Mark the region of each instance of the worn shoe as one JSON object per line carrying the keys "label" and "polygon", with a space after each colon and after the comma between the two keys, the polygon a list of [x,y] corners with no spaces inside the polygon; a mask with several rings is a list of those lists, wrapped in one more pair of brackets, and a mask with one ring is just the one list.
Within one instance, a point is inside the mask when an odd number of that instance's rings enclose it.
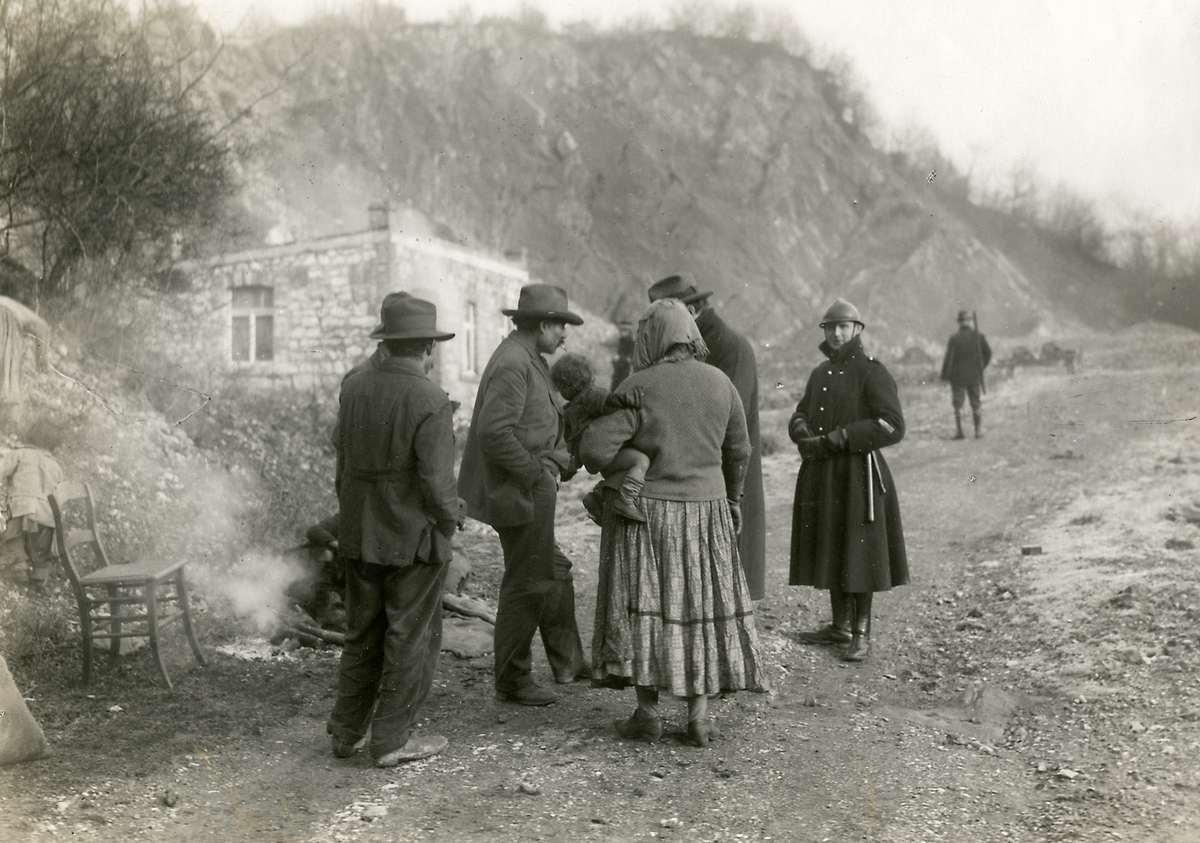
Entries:
{"label": "worn shoe", "polygon": [[821,645],[827,646],[832,645],[847,644],[851,642],[852,636],[848,626],[844,627],[832,624],[828,624],[816,630],[798,633],[795,637],[798,642],[806,644]]}
{"label": "worn shoe", "polygon": [[335,758],[343,759],[352,757],[365,743],[365,737],[353,743],[344,741],[335,736],[331,736],[331,745],[332,753]]}
{"label": "worn shoe", "polygon": [[719,730],[713,721],[706,719],[695,721],[689,721],[686,730],[686,743],[692,746],[703,748],[708,746],[711,740],[720,737]]}
{"label": "worn shoe", "polygon": [[559,698],[553,691],[535,684],[531,684],[511,691],[497,690],[496,697],[498,701],[528,706],[545,706],[556,702]]}
{"label": "worn shoe", "polygon": [[642,740],[650,742],[656,741],[661,738],[663,731],[663,725],[661,717],[654,717],[644,714],[641,708],[634,710],[633,714],[625,720],[614,721],[614,726],[617,733],[621,738],[629,740]]}
{"label": "worn shoe", "polygon": [[591,679],[591,665],[584,659],[575,671],[554,671],[554,676],[556,683],[564,685]]}
{"label": "worn shoe", "polygon": [[394,767],[402,763],[424,759],[441,753],[448,745],[448,739],[440,735],[431,735],[422,737],[411,736],[401,748],[385,754],[375,759],[375,766],[383,768]]}

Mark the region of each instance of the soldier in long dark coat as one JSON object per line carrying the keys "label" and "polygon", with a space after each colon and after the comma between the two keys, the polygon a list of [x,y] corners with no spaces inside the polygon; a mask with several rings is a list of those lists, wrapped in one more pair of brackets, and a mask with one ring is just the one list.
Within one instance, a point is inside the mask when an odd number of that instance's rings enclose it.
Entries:
{"label": "soldier in long dark coat", "polygon": [[905,427],[895,382],[882,363],[864,352],[860,335],[865,326],[856,307],[839,298],[820,322],[827,338],[819,347],[829,360],[812,370],[802,397],[789,422],[789,436],[797,445],[803,459],[795,488],[789,583],[829,590],[833,619],[829,625],[800,636],[807,643],[848,645],[841,655],[847,661],[864,661],[869,651],[872,594],[909,582],[897,491],[881,449],[901,441]]}
{"label": "soldier in long dark coat", "polygon": [[966,310],[960,310],[958,314],[959,331],[949,338],[941,371],[941,379],[950,383],[956,430],[954,438],[960,440],[965,438],[962,421],[962,410],[965,400],[969,400],[972,411],[975,438],[982,438],[982,394],[984,383],[984,371],[990,362],[992,353],[985,336],[973,325],[974,319]]}
{"label": "soldier in long dark coat", "polygon": [[738,541],[739,554],[752,600],[761,600],[765,595],[766,557],[765,538],[766,527],[759,424],[759,402],[756,358],[750,342],[727,325],[716,313],[709,302],[711,291],[698,291],[695,285],[679,275],[672,275],[655,283],[648,292],[651,302],[664,298],[677,298],[689,307],[709,351],[706,362],[722,371],[733,383],[743,404],[752,451],[747,467],[741,504],[743,522]]}

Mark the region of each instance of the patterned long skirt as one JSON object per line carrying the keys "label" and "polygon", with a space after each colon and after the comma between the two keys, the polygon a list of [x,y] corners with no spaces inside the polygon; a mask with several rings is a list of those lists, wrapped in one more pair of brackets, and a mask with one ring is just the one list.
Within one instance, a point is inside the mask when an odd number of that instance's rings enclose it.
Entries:
{"label": "patterned long skirt", "polygon": [[737,542],[726,501],[669,501],[642,497],[641,502],[649,520],[645,524],[624,519],[606,505],[603,521],[592,650],[594,683],[606,687],[651,686],[682,698],[731,690],[765,690],[767,684],[749,591],[737,553]]}

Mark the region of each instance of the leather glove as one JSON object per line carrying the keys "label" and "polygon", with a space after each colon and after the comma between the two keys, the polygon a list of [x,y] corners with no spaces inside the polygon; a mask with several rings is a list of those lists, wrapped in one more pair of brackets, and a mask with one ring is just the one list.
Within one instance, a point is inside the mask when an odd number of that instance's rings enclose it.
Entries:
{"label": "leather glove", "polygon": [[789,424],[788,433],[793,442],[798,443],[800,439],[811,438],[813,435],[806,421],[801,418],[799,419],[793,419]]}
{"label": "leather glove", "polygon": [[729,500],[728,504],[735,535],[740,535],[742,530],[743,520],[740,502]]}
{"label": "leather glove", "polygon": [[800,439],[797,444],[801,457],[806,460],[827,458],[846,452],[848,443],[848,437],[844,430],[840,429],[821,436]]}

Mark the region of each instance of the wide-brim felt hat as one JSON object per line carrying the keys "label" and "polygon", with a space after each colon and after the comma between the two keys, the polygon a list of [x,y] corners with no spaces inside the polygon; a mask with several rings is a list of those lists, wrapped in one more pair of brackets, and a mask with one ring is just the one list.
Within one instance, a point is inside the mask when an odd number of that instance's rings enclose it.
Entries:
{"label": "wide-brim felt hat", "polygon": [[972,316],[970,312],[966,310],[959,310],[957,316],[957,321],[961,323],[962,322],[968,322],[972,321]]}
{"label": "wide-brim felt hat", "polygon": [[456,334],[442,330],[436,326],[437,310],[433,303],[402,292],[388,294],[384,299],[381,309],[380,323],[370,335],[370,339],[429,339],[437,341],[444,341],[453,338]]}
{"label": "wide-brim felt hat", "polygon": [[527,317],[540,320],[557,321],[574,325],[583,325],[583,319],[568,309],[567,292],[560,287],[548,284],[530,284],[521,288],[516,309],[502,309],[502,314],[511,317]]}
{"label": "wide-brim felt hat", "polygon": [[651,303],[666,298],[673,298],[681,300],[684,304],[692,304],[705,299],[712,295],[712,291],[699,291],[693,282],[687,277],[683,275],[671,275],[657,281],[648,290],[649,299]]}

